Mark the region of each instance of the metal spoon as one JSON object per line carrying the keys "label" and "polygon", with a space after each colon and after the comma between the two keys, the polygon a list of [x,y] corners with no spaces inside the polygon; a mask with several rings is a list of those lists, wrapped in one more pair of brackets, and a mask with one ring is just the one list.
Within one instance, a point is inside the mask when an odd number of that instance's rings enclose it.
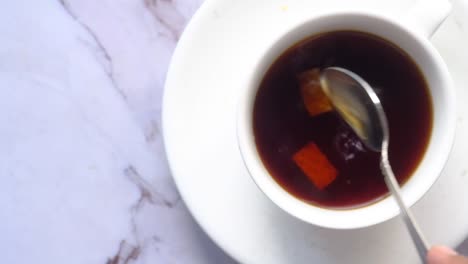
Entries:
{"label": "metal spoon", "polygon": [[337,67],[329,67],[322,71],[320,79],[321,85],[323,90],[334,106],[337,111],[350,126],[367,147],[376,152],[381,152],[381,161],[380,166],[387,186],[400,208],[401,214],[420,256],[423,262],[425,262],[429,246],[409,209],[405,205],[401,196],[401,191],[390,165],[388,158],[389,134],[388,122],[384,111],[380,101],[377,95],[370,85],[358,75],[348,70]]}

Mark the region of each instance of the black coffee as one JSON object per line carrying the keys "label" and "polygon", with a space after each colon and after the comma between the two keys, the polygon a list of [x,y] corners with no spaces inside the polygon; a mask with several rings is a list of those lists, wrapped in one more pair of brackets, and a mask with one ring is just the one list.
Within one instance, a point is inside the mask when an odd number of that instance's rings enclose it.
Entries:
{"label": "black coffee", "polygon": [[[384,197],[388,192],[379,167],[380,154],[367,149],[350,128],[333,110],[316,116],[310,116],[305,106],[298,80],[299,75],[314,68],[322,69],[331,66],[336,66],[351,70],[365,79],[377,92],[388,118],[390,133],[389,158],[396,176],[401,185],[405,183],[416,168],[424,155],[430,137],[433,119],[432,103],[428,87],[423,75],[413,60],[405,52],[395,45],[379,37],[365,33],[353,31],[334,31],[313,36],[294,45],[284,52],[271,66],[263,78],[256,96],[253,115],[253,123],[256,146],[264,164],[274,179],[287,191],[301,200],[320,206],[339,209],[366,205]],[[336,171],[336,177],[325,187],[315,184],[293,157],[306,146],[312,144]]]}

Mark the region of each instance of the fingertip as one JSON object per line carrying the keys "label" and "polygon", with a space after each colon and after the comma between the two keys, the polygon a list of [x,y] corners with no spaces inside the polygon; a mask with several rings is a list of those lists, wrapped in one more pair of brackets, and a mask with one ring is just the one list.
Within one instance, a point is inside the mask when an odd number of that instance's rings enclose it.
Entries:
{"label": "fingertip", "polygon": [[453,256],[458,254],[452,249],[448,247],[444,246],[433,246],[429,251],[428,253],[427,260],[429,264],[442,264],[447,263],[447,261]]}

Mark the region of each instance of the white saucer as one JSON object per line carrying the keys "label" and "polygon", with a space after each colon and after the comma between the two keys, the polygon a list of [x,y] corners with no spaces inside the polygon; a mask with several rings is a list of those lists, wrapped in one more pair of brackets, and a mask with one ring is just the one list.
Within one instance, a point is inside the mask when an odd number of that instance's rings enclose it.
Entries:
{"label": "white saucer", "polygon": [[[408,263],[415,263],[419,261],[415,250],[400,219],[396,218],[371,228],[345,231],[338,231],[319,228],[299,221],[280,210],[263,195],[248,175],[241,159],[236,140],[236,105],[239,91],[245,85],[247,73],[265,46],[299,17],[308,15],[333,5],[345,5],[347,1],[278,0],[212,0],[204,3],[185,31],[177,47],[167,78],[163,107],[163,119],[164,135],[168,158],[176,183],[184,200],[196,219],[209,235],[228,253],[242,263]],[[454,246],[468,235],[468,196],[466,192],[468,185],[467,161],[468,145],[468,128],[464,120],[468,115],[468,106],[462,103],[468,101],[468,90],[461,87],[456,89],[459,102],[459,119],[455,147],[444,171],[439,180],[428,193],[413,209],[430,243]],[[449,18],[432,40],[448,64],[456,84],[467,86],[468,77],[465,73],[468,68],[468,51],[464,48],[467,44],[453,19]],[[364,5],[368,8],[378,8],[393,13],[407,8],[406,0],[381,2],[370,1],[353,1],[353,8]]]}

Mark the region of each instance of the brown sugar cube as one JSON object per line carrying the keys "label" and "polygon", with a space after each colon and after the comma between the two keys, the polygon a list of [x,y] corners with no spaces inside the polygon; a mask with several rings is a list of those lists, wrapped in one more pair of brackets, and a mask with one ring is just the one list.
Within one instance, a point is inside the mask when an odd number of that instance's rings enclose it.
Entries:
{"label": "brown sugar cube", "polygon": [[332,110],[333,108],[329,100],[321,88],[320,81],[320,70],[317,68],[315,68],[310,70],[303,72],[298,75],[298,79],[300,88],[301,95],[306,109],[311,116],[316,116],[321,114]]}

